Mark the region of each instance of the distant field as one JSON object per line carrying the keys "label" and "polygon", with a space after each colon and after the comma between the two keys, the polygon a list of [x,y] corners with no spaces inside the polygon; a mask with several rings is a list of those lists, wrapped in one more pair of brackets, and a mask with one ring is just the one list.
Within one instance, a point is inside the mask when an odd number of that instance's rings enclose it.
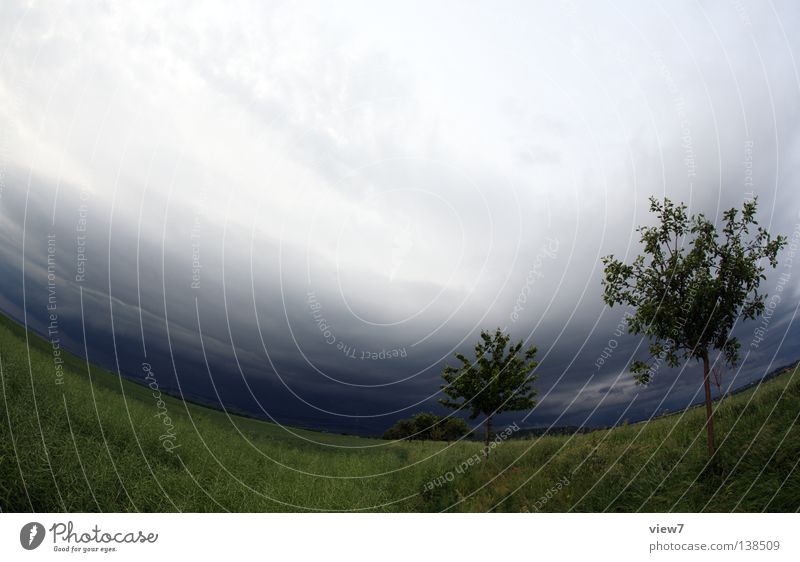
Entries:
{"label": "distant field", "polygon": [[[307,510],[452,511],[797,511],[800,507],[800,377],[796,369],[722,401],[715,421],[720,449],[714,462],[707,467],[702,409],[695,408],[649,422],[580,435],[506,441],[495,449],[489,460],[468,464],[481,450],[480,443],[392,442],[287,428],[190,404],[165,396],[159,405],[150,390],[95,367],[88,374],[85,362],[73,356],[66,358],[62,385],[55,384],[53,358],[47,342],[30,333],[27,348],[24,330],[5,317],[0,317],[0,508],[5,511],[287,511]],[[170,446],[179,446],[169,453],[163,445],[165,434]],[[167,432],[163,414],[168,413],[171,428]]]}

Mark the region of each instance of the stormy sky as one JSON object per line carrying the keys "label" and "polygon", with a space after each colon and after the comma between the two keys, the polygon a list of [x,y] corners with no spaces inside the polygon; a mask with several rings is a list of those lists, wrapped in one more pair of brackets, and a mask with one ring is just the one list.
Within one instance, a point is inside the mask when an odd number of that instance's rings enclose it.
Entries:
{"label": "stormy sky", "polygon": [[503,417],[529,425],[605,425],[685,407],[700,400],[700,366],[660,370],[650,387],[634,386],[627,364],[646,355],[641,341],[618,330],[626,310],[606,307],[601,300],[601,257],[610,253],[630,260],[639,249],[636,225],[649,223],[648,196],[671,197],[717,221],[726,209],[758,196],[760,224],[791,239],[777,271],[770,271],[762,288],[775,296],[769,319],[736,324],[745,362],[726,376],[727,385],[740,386],[800,356],[796,315],[800,291],[800,258],[790,258],[800,242],[800,8],[794,2],[691,2],[507,3],[317,3],[209,2],[40,4],[10,1],[0,4],[0,309],[42,334],[53,333],[71,350],[128,378],[143,380],[142,363],[151,364],[162,388],[187,398],[286,423],[346,432],[379,433],[398,418],[437,408],[441,369],[453,352],[470,352],[481,329],[501,328],[539,348],[537,408]]}

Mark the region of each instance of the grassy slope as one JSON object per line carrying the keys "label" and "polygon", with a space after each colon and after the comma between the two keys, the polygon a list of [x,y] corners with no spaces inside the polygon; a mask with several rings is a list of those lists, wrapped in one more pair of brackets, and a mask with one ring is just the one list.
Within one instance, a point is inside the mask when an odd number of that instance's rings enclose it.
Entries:
{"label": "grassy slope", "polygon": [[[171,455],[160,446],[159,437],[164,431],[150,390],[93,367],[89,376],[84,361],[69,357],[63,385],[54,385],[52,355],[46,342],[31,334],[29,354],[23,330],[4,317],[0,317],[0,359],[3,363],[0,390],[0,507],[4,511],[223,511],[284,511],[297,509],[418,511],[422,510],[609,511],[796,511],[800,506],[800,427],[800,377],[796,371],[724,400],[716,419],[721,450],[713,466],[706,467],[703,411],[697,408],[646,423],[570,437],[552,437],[506,442],[487,460],[459,473],[452,469],[481,450],[477,443],[396,443],[283,428],[166,398],[166,408],[173,419],[180,448]],[[453,480],[424,492],[425,483],[452,470]]]}

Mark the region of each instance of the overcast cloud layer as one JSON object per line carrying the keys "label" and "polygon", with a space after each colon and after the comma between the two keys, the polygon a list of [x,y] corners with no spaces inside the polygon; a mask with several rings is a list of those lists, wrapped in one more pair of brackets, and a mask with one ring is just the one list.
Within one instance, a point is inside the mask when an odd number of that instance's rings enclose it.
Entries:
{"label": "overcast cloud layer", "polygon": [[[686,406],[700,399],[698,365],[660,374],[649,388],[635,387],[626,366],[645,351],[636,337],[614,334],[625,310],[605,308],[600,297],[600,256],[633,256],[639,247],[634,227],[648,221],[647,197],[668,195],[713,218],[757,194],[762,225],[800,241],[800,33],[800,8],[790,1],[767,4],[736,1],[715,4],[629,2],[577,6],[569,2],[494,6],[487,3],[304,3],[169,3],[164,7],[118,5],[114,2],[49,5],[2,2],[0,19],[0,308],[44,334],[49,326],[47,302],[55,290],[59,336],[69,348],[130,378],[142,379],[142,362],[152,363],[162,387],[196,400],[287,422],[344,431],[379,432],[401,416],[436,407],[442,363],[456,351],[469,351],[481,329],[504,328],[539,347],[539,406],[508,417],[532,425],[605,425]],[[736,387],[800,356],[797,321],[799,261],[784,260],[778,272],[791,274],[760,344],[752,345],[760,320],[736,327],[747,359],[727,380]],[[55,262],[55,285],[48,286],[48,249]],[[779,278],[772,271],[763,288],[774,295]],[[615,348],[601,366],[596,362],[609,344]]]}

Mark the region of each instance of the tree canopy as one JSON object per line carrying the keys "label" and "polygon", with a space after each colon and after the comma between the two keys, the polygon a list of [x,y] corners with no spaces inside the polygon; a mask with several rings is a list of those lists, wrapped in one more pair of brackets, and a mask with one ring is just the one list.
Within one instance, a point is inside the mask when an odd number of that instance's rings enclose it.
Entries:
{"label": "tree canopy", "polygon": [[657,220],[655,225],[638,227],[644,252],[627,264],[611,255],[604,258],[603,299],[609,305],[624,304],[636,309],[628,323],[628,331],[648,338],[649,359],[632,361],[631,370],[638,383],[649,384],[662,361],[675,368],[682,360],[703,360],[709,432],[709,450],[713,451],[713,427],[711,419],[710,391],[708,387],[709,350],[717,349],[726,365],[735,366],[739,360],[740,341],[732,335],[733,326],[741,319],[753,319],[764,311],[766,294],[758,289],[765,278],[765,262],[774,268],[777,264],[777,254],[786,243],[784,236],[773,237],[756,221],[757,199],[746,201],[741,210],[732,208],[724,212],[720,228],[702,214],[688,215],[686,204],[675,204],[666,197],[661,201],[650,197],[650,210]]}
{"label": "tree canopy", "polygon": [[446,365],[442,376],[445,382],[441,387],[446,397],[439,401],[444,405],[459,411],[466,410],[470,412],[470,419],[474,419],[481,414],[485,416],[486,434],[485,438],[487,449],[491,433],[491,425],[492,417],[504,412],[531,409],[535,404],[536,391],[532,386],[536,377],[533,372],[538,363],[534,360],[537,349],[532,346],[523,351],[523,341],[510,345],[510,336],[498,328],[493,335],[487,331],[481,331],[481,340],[474,348],[474,359],[468,358],[463,354],[459,353],[455,356],[461,365],[455,367]]}

